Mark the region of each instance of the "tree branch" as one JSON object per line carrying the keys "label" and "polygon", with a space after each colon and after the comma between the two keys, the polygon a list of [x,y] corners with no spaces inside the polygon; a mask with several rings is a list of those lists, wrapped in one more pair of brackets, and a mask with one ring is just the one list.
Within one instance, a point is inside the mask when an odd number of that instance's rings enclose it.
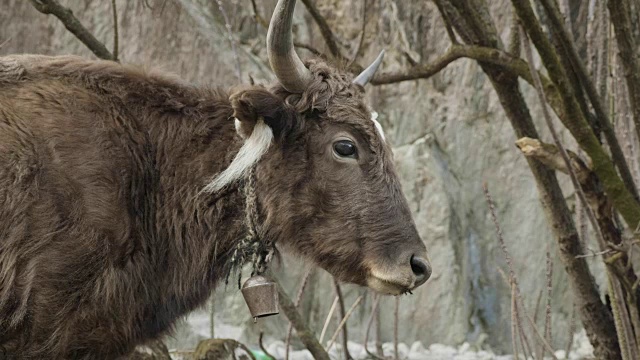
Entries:
{"label": "tree branch", "polygon": [[329,356],[320,343],[319,343],[311,329],[306,324],[297,310],[291,299],[281,286],[279,282],[275,281],[278,291],[280,308],[296,330],[297,334],[300,339],[310,352],[315,359],[322,360],[330,360]]}
{"label": "tree branch", "polygon": [[318,26],[328,48],[332,56],[337,59],[341,61],[349,61],[341,53],[338,46],[333,33],[326,20],[320,13],[311,0],[302,0],[302,2],[306,7],[312,17]]}
{"label": "tree branch", "polygon": [[620,58],[625,71],[624,72],[632,109],[635,126],[640,139],[640,62],[636,54],[637,49],[634,38],[630,17],[631,8],[628,0],[607,0],[611,21],[614,27]]}
{"label": "tree branch", "polygon": [[[294,305],[296,308],[300,305],[304,291],[308,283],[312,270],[310,267],[303,276],[301,284],[295,300]],[[290,323],[288,327],[286,339],[285,344],[285,360],[289,360],[289,356],[290,344],[292,332],[292,324]]]}
{"label": "tree branch", "polygon": [[[571,287],[578,299],[581,318],[597,357],[616,359],[620,357],[614,323],[610,312],[601,300],[595,281],[585,260],[574,258],[581,253],[581,245],[566,202],[554,173],[538,161],[531,159],[526,159],[539,189],[541,203],[557,242],[561,258],[569,278]],[[497,94],[501,104],[518,137],[539,137],[516,77],[506,71],[501,67],[482,61],[480,65],[489,78]],[[482,28],[481,32],[474,34],[467,25],[466,18],[461,17],[454,6],[448,0],[435,0],[443,3],[445,11],[452,12],[447,16],[454,20],[451,24],[465,43],[492,47],[498,49],[499,47],[490,45],[497,33],[496,29],[489,26]],[[525,63],[524,68],[528,74],[528,67]],[[470,16],[476,16],[473,12]],[[561,118],[565,115],[561,113]]]}
{"label": "tree branch", "polygon": [[114,30],[113,49],[113,60],[116,61],[120,61],[118,60],[119,54],[119,45],[118,24],[118,17],[117,13],[116,0],[112,0],[113,25]]}
{"label": "tree branch", "polygon": [[33,6],[40,12],[44,14],[51,14],[58,18],[68,30],[72,33],[84,44],[99,58],[107,60],[115,60],[115,57],[107,49],[104,44],[96,39],[80,22],[73,14],[71,10],[61,5],[55,0],[30,0]]}
{"label": "tree branch", "polygon": [[549,20],[554,30],[555,38],[557,38],[572,66],[573,71],[584,88],[596,114],[600,122],[612,154],[612,158],[621,175],[627,189],[638,199],[638,193],[633,178],[606,110],[593,82],[589,76],[584,64],[581,60],[568,32],[563,23],[561,15],[555,5],[552,4],[551,0],[540,0],[547,14]]}
{"label": "tree branch", "polygon": [[[347,316],[345,312],[344,295],[343,297],[342,291],[337,279],[334,276],[333,283],[337,299],[338,297],[338,317],[339,323]],[[351,360],[352,358],[348,350],[348,332],[346,326],[342,328],[342,335],[343,349],[345,360]],[[327,350],[330,350],[331,346],[330,344]],[[330,342],[333,343],[333,341]]]}
{"label": "tree branch", "polygon": [[[612,206],[611,202],[603,192],[598,178],[588,166],[573,152],[567,152],[570,159],[569,165],[562,159],[560,151],[555,145],[544,143],[536,139],[524,137],[518,140],[516,144],[525,156],[537,159],[550,168],[568,174],[573,171],[583,190],[588,207],[593,211],[601,236],[600,244],[601,254],[605,255],[610,252],[612,248],[618,248],[623,242],[620,231],[613,216]],[[615,257],[615,261],[604,260],[612,285],[612,296],[615,295],[615,300],[618,304],[618,308],[629,315],[620,316],[616,319],[623,327],[619,336],[624,337],[621,342],[621,346],[626,343],[632,344],[639,342],[632,337],[640,325],[640,317],[637,310],[638,289],[633,286],[639,280],[632,267],[626,267],[630,257],[625,251]],[[633,354],[637,351],[636,345],[631,345],[624,351]],[[594,255],[579,255],[576,257],[585,257]],[[631,319],[630,323],[622,318]],[[618,286],[622,284],[622,290]]]}
{"label": "tree branch", "polygon": [[601,180],[606,191],[611,198],[616,208],[631,228],[636,228],[640,223],[640,205],[626,187],[620,178],[611,160],[602,147],[582,113],[576,100],[573,90],[569,85],[568,77],[558,58],[557,54],[537,20],[528,0],[511,0],[524,26],[536,47],[551,78],[558,89],[562,100],[564,112],[563,123],[572,134],[581,147],[590,157],[594,164],[594,170]]}

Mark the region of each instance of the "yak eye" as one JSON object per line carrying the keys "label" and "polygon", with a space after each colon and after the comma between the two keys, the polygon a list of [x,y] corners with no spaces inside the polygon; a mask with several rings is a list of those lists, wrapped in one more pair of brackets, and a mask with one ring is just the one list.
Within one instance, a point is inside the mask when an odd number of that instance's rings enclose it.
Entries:
{"label": "yak eye", "polygon": [[348,140],[342,140],[335,142],[333,146],[334,150],[339,156],[346,157],[350,157],[354,158],[356,155],[356,147],[354,143]]}

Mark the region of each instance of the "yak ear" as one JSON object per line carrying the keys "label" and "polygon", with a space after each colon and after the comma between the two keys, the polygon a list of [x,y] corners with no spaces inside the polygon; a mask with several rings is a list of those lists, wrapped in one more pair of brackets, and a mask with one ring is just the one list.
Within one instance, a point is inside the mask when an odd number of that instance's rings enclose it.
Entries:
{"label": "yak ear", "polygon": [[280,137],[285,129],[290,128],[295,118],[295,111],[281,99],[262,87],[251,87],[237,91],[230,96],[230,100],[234,113],[236,132],[245,140],[249,138],[253,131],[257,123],[261,120],[270,127],[275,137]]}

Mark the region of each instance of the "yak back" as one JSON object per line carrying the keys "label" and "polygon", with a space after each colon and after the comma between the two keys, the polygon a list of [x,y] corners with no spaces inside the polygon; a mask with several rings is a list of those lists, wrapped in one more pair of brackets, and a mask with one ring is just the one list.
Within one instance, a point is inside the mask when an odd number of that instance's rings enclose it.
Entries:
{"label": "yak back", "polygon": [[233,129],[232,112],[226,92],[199,88],[160,72],[104,61],[91,61],[72,56],[56,57],[22,55],[0,58],[0,349],[27,358],[112,358],[128,352],[136,344],[165,333],[179,316],[201,305],[224,272],[225,257],[240,228],[242,199],[235,193],[218,200],[200,200],[199,191],[208,180],[227,165],[240,144]]}

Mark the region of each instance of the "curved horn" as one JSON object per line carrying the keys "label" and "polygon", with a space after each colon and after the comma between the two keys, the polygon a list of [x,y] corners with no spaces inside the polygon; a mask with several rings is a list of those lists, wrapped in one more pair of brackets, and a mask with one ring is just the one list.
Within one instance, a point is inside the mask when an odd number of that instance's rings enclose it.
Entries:
{"label": "curved horn", "polygon": [[267,37],[267,52],[271,68],[280,82],[287,91],[294,93],[302,93],[308,86],[312,79],[312,75],[309,69],[307,69],[295,51],[293,44],[292,31],[292,24],[293,16],[296,0],[279,0],[276,6],[270,22]]}
{"label": "curved horn", "polygon": [[353,81],[353,83],[358,84],[364,87],[374,76],[383,59],[385,52],[384,48],[372,64],[371,64],[356,77]]}

